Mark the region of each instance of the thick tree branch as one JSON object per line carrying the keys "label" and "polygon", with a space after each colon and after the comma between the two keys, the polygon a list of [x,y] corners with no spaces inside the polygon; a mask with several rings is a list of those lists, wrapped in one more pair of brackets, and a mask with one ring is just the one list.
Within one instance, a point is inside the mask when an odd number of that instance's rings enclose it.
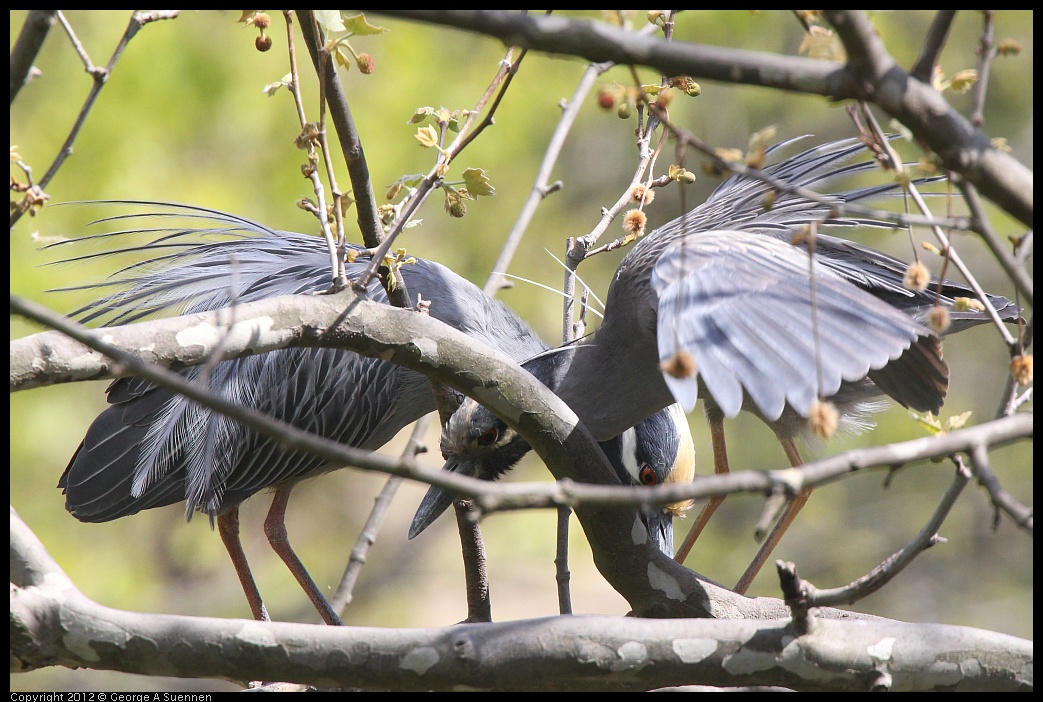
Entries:
{"label": "thick tree branch", "polygon": [[1031,689],[1033,643],[1014,637],[957,626],[876,621],[815,620],[809,633],[797,638],[786,619],[767,621],[655,620],[595,616],[550,618],[427,629],[337,627],[143,614],[106,608],[84,597],[50,558],[42,546],[12,510],[11,519],[12,563],[25,563],[10,591],[11,671],[25,671],[52,665],[117,670],[141,674],[223,678],[228,680],[269,679],[368,690],[452,690],[464,685],[477,690],[580,690],[631,691],[694,683],[720,685],[783,685],[802,690],[893,690]]}
{"label": "thick tree branch", "polygon": [[827,11],[826,16],[843,41],[850,57],[847,66],[827,61],[724,48],[646,37],[602,23],[585,20],[525,15],[510,11],[460,10],[401,10],[381,12],[394,16],[462,29],[498,38],[505,43],[554,54],[578,55],[590,61],[649,66],[667,75],[687,75],[699,79],[773,88],[792,92],[821,95],[835,101],[854,99],[875,103],[909,128],[916,138],[940,156],[946,168],[961,174],[987,197],[1025,225],[1033,227],[1033,173],[1013,157],[992,147],[989,139],[949,105],[931,86],[915,80],[896,65],[865,15],[856,11]]}
{"label": "thick tree branch", "polygon": [[950,106],[942,95],[929,84],[917,81],[899,67],[886,50],[880,37],[864,13],[856,11],[826,11],[825,16],[835,28],[849,55],[848,68],[862,95],[857,97],[878,105],[912,131],[915,136],[941,158],[945,168],[957,172],[981,191],[985,196],[1028,227],[1033,227],[1033,176],[1031,171],[1011,156],[993,147],[989,138]]}

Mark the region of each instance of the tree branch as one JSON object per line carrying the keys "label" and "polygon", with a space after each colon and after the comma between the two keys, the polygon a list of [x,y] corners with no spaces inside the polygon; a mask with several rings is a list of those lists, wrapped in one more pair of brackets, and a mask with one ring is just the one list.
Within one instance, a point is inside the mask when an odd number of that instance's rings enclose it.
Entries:
{"label": "tree branch", "polygon": [[820,95],[835,101],[854,99],[875,103],[909,128],[915,136],[941,158],[946,168],[961,174],[991,200],[1027,226],[1032,227],[1032,172],[1014,158],[992,147],[990,140],[954,109],[931,86],[915,80],[897,66],[864,13],[853,11],[826,11],[826,17],[836,29],[848,52],[848,66],[828,61],[783,56],[645,37],[599,22],[517,14],[510,11],[456,10],[400,10],[383,12],[388,15],[462,29],[495,37],[503,42],[553,54],[577,55],[594,62],[645,65],[668,75],[682,75],[737,84],[767,87],[798,93]]}
{"label": "tree branch", "polygon": [[[863,690],[884,685],[881,676],[885,670],[893,690],[966,689],[1015,690],[1031,688],[1032,641],[964,627],[879,621],[816,620],[812,632],[796,639],[787,620],[762,621],[660,620],[595,616],[550,618],[427,629],[340,627],[187,617],[119,611],[98,605],[80,593],[12,510],[11,517],[12,580],[10,614],[12,672],[54,665],[147,674],[222,678],[234,681],[268,679],[368,690],[452,690],[466,684],[471,690],[575,690],[634,691],[691,683],[726,685],[779,684],[802,690]],[[30,576],[16,580],[15,562],[26,563],[19,571]]]}

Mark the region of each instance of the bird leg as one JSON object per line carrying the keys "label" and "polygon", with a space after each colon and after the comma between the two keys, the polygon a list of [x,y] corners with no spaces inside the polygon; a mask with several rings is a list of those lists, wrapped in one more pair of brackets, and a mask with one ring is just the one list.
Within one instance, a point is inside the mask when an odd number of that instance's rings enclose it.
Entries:
{"label": "bird leg", "polygon": [[[790,503],[771,532],[761,546],[753,561],[739,580],[734,589],[737,594],[745,594],[757,574],[807,501],[813,488],[805,488],[798,493]],[[803,461],[795,444],[792,439],[779,439],[793,468],[803,465]]]}
{"label": "bird leg", "polygon": [[260,621],[271,621],[260,595],[241,544],[238,512],[238,506],[216,518],[219,533],[234,566],[254,618]]}
{"label": "bird leg", "polygon": [[[811,488],[801,491],[790,503],[758,551],[755,557],[738,582],[734,590],[737,594],[744,594],[810,496]],[[719,407],[711,400],[705,400],[705,412],[710,429],[714,458],[714,466],[715,474],[725,474],[731,472],[727,455],[723,422],[724,417]],[[722,495],[710,498],[704,506],[675,556],[675,561],[683,564],[696,540],[714,512],[726,498]],[[792,439],[779,439],[792,467],[798,467],[804,464],[795,444]]]}
{"label": "bird leg", "polygon": [[289,543],[285,522],[286,507],[292,486],[284,484],[276,489],[272,504],[264,523],[264,531],[273,549],[281,558],[309,597],[325,623],[329,625],[342,625],[340,618],[320,591],[295,553]]}
{"label": "bird leg", "polygon": [[[714,461],[714,471],[717,475],[730,473],[730,469],[727,453],[723,423],[724,417],[718,405],[708,398],[705,402],[705,414],[710,428]],[[715,511],[724,502],[726,494],[709,498],[685,538],[675,555],[675,561],[683,564],[695,542]]]}

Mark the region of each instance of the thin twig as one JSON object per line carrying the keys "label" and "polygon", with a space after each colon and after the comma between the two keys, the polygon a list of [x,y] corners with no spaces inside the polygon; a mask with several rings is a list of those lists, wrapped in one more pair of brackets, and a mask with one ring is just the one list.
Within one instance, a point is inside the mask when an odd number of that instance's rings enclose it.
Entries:
{"label": "thin twig", "polygon": [[998,526],[1001,511],[1006,513],[1017,526],[1032,535],[1033,531],[1034,510],[1014,499],[1004,488],[992,470],[988,452],[984,446],[977,445],[970,452],[971,463],[974,474],[980,484],[986,489],[995,508],[994,527]]}
{"label": "thin twig", "polygon": [[392,305],[403,308],[410,308],[410,299],[404,279],[398,271],[384,264],[383,255],[387,249],[381,247],[385,235],[379,214],[366,160],[360,137],[342,85],[328,53],[322,44],[318,24],[312,11],[297,10],[302,35],[321,83],[323,98],[322,104],[329,107],[331,118],[336,129],[355,199],[358,225],[367,248],[383,251],[380,256],[374,257],[370,274],[351,282],[357,289],[364,290],[370,279],[379,271],[383,272],[381,282]]}
{"label": "thin twig", "polygon": [[897,227],[920,226],[935,226],[959,230],[970,230],[972,226],[971,219],[964,217],[955,217],[937,218],[873,208],[854,203],[838,203],[830,200],[825,196],[810,189],[788,183],[740,162],[731,161],[722,157],[712,148],[689,131],[682,128],[670,121],[668,116],[661,114],[660,119],[669,130],[675,135],[679,142],[692,146],[710,159],[714,168],[747,178],[759,180],[780,193],[792,194],[827,207],[836,208],[839,214],[856,217],[893,223]]}
{"label": "thin twig", "polygon": [[[932,223],[931,229],[941,245],[946,256],[965,278],[973,290],[1008,347],[1013,347],[1016,342],[997,313],[988,296],[977,281],[975,277],[952,246],[941,226]],[[871,112],[863,106],[862,112],[878,139],[881,146],[889,156],[892,168],[898,173],[903,167],[902,163]],[[929,208],[912,179],[908,179],[907,189],[917,206],[924,214],[931,216]]]}
{"label": "thin twig", "polygon": [[939,10],[934,17],[923,44],[918,59],[910,71],[910,75],[921,82],[930,85],[934,69],[939,62],[939,58],[958,10]]}
{"label": "thin twig", "polygon": [[577,116],[597,78],[613,64],[591,64],[586,70],[567,104],[547,146],[535,180],[526,201],[505,242],[484,287],[486,294],[493,295],[504,286],[503,278],[522,238],[543,199],[563,186],[561,182],[547,183]]}
{"label": "thin twig", "polygon": [[[146,24],[156,21],[176,18],[179,11],[134,11],[128,25],[104,69],[94,69],[91,73],[93,80],[93,85],[62,146],[46,173],[38,183],[38,187],[42,192],[55,176],[64,162],[73,152],[73,145],[81,130],[102,88],[103,88],[130,41]],[[13,227],[32,203],[27,197],[21,202],[25,205],[12,208],[10,215],[10,226]],[[76,43],[74,34],[70,34],[72,40]],[[86,58],[87,64],[90,65],[90,59]],[[67,31],[71,32],[71,26]]]}
{"label": "thin twig", "polygon": [[[332,608],[343,618],[347,607],[353,601],[353,590],[369,552],[375,542],[392,500],[404,479],[399,476],[390,476],[378,496],[353,548],[347,565],[334,595],[329,601]],[[418,420],[401,455],[405,459],[412,459],[419,453],[425,451],[424,437],[430,424],[431,414]]]}
{"label": "thin twig", "polygon": [[[305,175],[311,180],[317,203],[317,217],[330,258],[332,284],[334,289],[340,289],[347,284],[343,260],[338,254],[338,247],[330,228],[323,184],[314,165],[316,161],[315,150],[315,139],[306,136],[305,132],[308,128],[308,122],[304,105],[297,62],[293,28],[292,11],[284,9],[283,13],[287,31],[287,47],[291,78],[290,91],[293,98],[302,132],[298,139],[307,144],[308,165]],[[325,132],[324,83],[320,75],[319,88],[320,118],[317,139],[321,145],[326,143]],[[328,178],[332,179],[334,170],[330,158],[324,158]],[[320,73],[325,67],[325,62],[320,62]],[[328,156],[328,148],[323,148],[324,157]]]}
{"label": "thin twig", "polygon": [[999,235],[991,225],[976,187],[961,177],[952,179],[960,190],[972,215],[973,230],[982,237],[988,247],[1027,304],[1033,305],[1033,281],[1025,267],[1024,262],[1009,253],[1005,247]]}
{"label": "thin twig", "polygon": [[919,533],[903,548],[886,559],[869,573],[845,586],[837,588],[821,590],[813,588],[809,596],[810,606],[830,606],[852,604],[880,589],[913,561],[921,552],[945,540],[938,536],[938,532],[962,491],[970,479],[971,473],[964,465],[961,458],[957,455],[952,457],[956,467],[954,477],[931,518]]}
{"label": "thin twig", "polygon": [[997,55],[995,36],[994,10],[981,10],[984,24],[979,45],[979,62],[977,70],[977,77],[972,88],[972,101],[973,107],[970,121],[979,128],[985,123],[984,110],[992,63]]}
{"label": "thin twig", "polygon": [[[442,181],[442,175],[447,167],[472,140],[474,136],[470,132],[477,116],[483,112],[490,99],[496,94],[496,99],[483,120],[474,130],[479,132],[492,122],[492,117],[513,77],[516,73],[525,52],[515,61],[510,60],[514,51],[513,47],[509,47],[504,59],[500,63],[499,69],[473,110],[471,110],[462,123],[457,138],[447,147],[440,149],[436,164],[421,181],[403,204],[395,221],[389,229],[384,240],[375,251],[374,261],[380,260],[415,213]],[[359,280],[360,284],[366,284],[376,271],[372,264],[370,268]]]}

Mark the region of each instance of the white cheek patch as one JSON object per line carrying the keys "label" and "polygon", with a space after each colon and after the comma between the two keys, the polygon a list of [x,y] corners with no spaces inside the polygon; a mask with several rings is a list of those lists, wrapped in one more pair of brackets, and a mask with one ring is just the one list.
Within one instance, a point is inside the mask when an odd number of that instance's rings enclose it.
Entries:
{"label": "white cheek patch", "polygon": [[636,455],[636,432],[632,426],[621,435],[621,462],[627,472],[636,483],[640,484],[639,471]]}

